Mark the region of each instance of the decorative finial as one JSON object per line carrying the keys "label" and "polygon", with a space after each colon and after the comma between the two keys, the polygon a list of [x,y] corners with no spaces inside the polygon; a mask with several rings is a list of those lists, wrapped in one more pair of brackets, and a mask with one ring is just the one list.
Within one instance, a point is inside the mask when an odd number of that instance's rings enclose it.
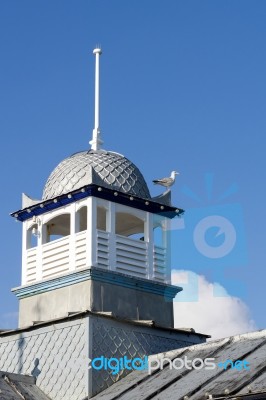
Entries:
{"label": "decorative finial", "polygon": [[95,54],[95,123],[93,131],[92,140],[89,142],[92,150],[98,150],[100,149],[103,142],[101,139],[100,133],[99,116],[99,58],[102,53],[100,46],[98,46],[94,49],[93,54]]}

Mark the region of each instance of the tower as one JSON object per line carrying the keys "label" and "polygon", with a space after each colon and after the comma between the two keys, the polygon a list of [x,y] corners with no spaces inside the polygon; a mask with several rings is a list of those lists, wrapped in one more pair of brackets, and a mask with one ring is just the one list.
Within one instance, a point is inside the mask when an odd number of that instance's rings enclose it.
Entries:
{"label": "tower", "polygon": [[[44,188],[42,200],[34,201],[24,194],[22,209],[11,215],[23,222],[22,285],[13,291],[20,300],[19,327],[87,310],[113,313],[117,317],[138,320],[152,320],[160,325],[173,327],[173,312],[172,299],[181,288],[171,286],[169,228],[170,219],[180,214],[183,211],[170,205],[169,198],[152,199],[142,174],[132,162],[119,153],[103,150],[99,122],[99,60],[102,49],[96,48],[93,52],[96,58],[95,73],[95,122],[90,149],[72,155],[61,162],[50,175]],[[156,244],[154,238],[154,231],[162,240]]]}
{"label": "tower", "polygon": [[[95,72],[95,122],[91,143],[91,148],[74,154],[59,163],[47,179],[41,200],[34,200],[24,194],[22,200],[22,208],[10,215],[22,222],[22,285],[12,290],[19,300],[19,330],[0,334],[0,370],[15,373],[24,373],[30,375],[38,370],[37,384],[51,399],[84,400],[85,396],[91,397],[129,372],[122,369],[116,377],[106,370],[100,372],[88,369],[87,360],[100,356],[118,358],[122,356],[141,357],[192,344],[204,342],[207,336],[184,329],[174,329],[173,312],[173,298],[182,288],[171,285],[170,221],[184,211],[172,205],[169,191],[160,196],[152,198],[144,178],[138,167],[121,154],[103,149],[100,135],[99,106],[99,65],[101,49],[96,47],[94,54],[96,59]],[[11,356],[16,361],[10,362]]]}

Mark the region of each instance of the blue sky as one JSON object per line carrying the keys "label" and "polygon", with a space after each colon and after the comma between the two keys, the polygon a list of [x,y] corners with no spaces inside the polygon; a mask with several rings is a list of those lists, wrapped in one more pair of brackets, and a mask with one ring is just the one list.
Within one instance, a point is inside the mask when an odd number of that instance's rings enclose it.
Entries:
{"label": "blue sky", "polygon": [[[203,0],[199,1],[161,0],[130,1],[120,0],[1,0],[0,5],[0,90],[1,174],[2,195],[1,200],[1,277],[0,328],[14,325],[14,316],[18,308],[17,300],[9,289],[20,285],[21,261],[21,226],[9,216],[9,212],[20,209],[22,192],[40,199],[45,181],[54,167],[64,158],[77,151],[87,149],[93,126],[94,104],[94,59],[91,51],[99,42],[104,50],[101,59],[101,126],[104,148],[122,153],[140,168],[154,196],[162,190],[152,185],[152,179],[169,175],[174,168],[180,172],[172,192],[173,204],[187,210],[188,217],[205,215],[223,206],[228,218],[235,218],[236,230],[242,239],[239,252],[218,272],[198,259],[188,258],[192,265],[183,266],[204,275],[212,282],[217,281],[227,289],[230,295],[240,297],[247,305],[258,328],[265,328],[264,295],[266,272],[264,255],[266,211],[265,203],[266,59],[266,3],[262,0]],[[220,199],[231,185],[235,185],[230,196]],[[177,249],[173,261],[177,267],[181,267]],[[185,188],[189,188],[198,198],[192,197]],[[186,238],[189,232],[185,231],[180,243]],[[181,232],[175,232],[178,241]],[[211,175],[212,183],[206,184]]]}

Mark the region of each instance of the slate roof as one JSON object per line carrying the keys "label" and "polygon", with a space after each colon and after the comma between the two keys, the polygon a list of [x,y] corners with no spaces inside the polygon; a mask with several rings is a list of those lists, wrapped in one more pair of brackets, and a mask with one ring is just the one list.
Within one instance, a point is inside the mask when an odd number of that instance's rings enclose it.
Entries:
{"label": "slate roof", "polygon": [[[168,358],[172,360],[186,357],[190,360],[211,358],[215,358],[216,368],[212,370],[200,369],[171,369],[167,363],[161,371],[158,367],[150,376],[147,371],[134,371],[124,378],[94,397],[93,400],[161,400],[188,400],[223,399],[266,399],[266,330],[221,339],[180,349],[157,355],[154,359]],[[222,367],[217,365],[229,359],[233,361],[242,360],[249,362],[249,370],[244,369],[240,370]]]}
{"label": "slate roof", "polygon": [[43,393],[35,384],[35,377],[10,373],[5,373],[7,372],[0,371],[0,399],[3,400],[50,400],[50,398]]}

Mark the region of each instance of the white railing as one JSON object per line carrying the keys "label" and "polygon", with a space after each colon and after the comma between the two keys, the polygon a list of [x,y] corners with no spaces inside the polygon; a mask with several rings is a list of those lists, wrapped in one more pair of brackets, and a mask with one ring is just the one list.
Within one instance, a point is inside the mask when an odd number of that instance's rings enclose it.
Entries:
{"label": "white railing", "polygon": [[69,240],[69,236],[63,238],[55,240],[55,241],[47,243],[42,246],[42,278],[46,278],[61,274],[68,272],[69,266],[69,255],[70,251]]}
{"label": "white railing", "polygon": [[154,279],[161,281],[165,281],[167,279],[166,274],[166,249],[162,247],[158,246],[154,246],[153,256],[154,274]]}
{"label": "white railing", "polygon": [[86,267],[86,231],[84,231],[77,233],[75,236],[75,268],[77,269]]}
{"label": "white railing", "polygon": [[26,260],[26,267],[27,265],[26,272],[26,279],[27,283],[29,283],[35,281],[36,281],[37,263],[37,249],[36,247],[28,250],[27,249]]}
{"label": "white railing", "polygon": [[[144,241],[133,239],[119,235],[112,235],[106,231],[97,230],[96,235],[96,248],[91,250],[95,251],[95,256],[93,265],[106,270],[118,271],[127,275],[145,278],[149,278],[156,281],[163,282],[167,282],[166,265],[166,249],[159,246],[154,246],[149,252],[149,243]],[[74,235],[67,236],[42,245],[42,246],[29,249],[26,251],[24,284],[31,283],[35,281],[61,275],[82,268],[91,267],[91,262],[88,260],[87,231],[82,231]],[[148,266],[152,264],[152,269]],[[151,259],[148,258],[151,253]]]}
{"label": "white railing", "polygon": [[147,277],[148,265],[147,255],[148,243],[143,241],[138,240],[130,239],[124,236],[116,235],[116,270],[123,273],[141,277]]}
{"label": "white railing", "polygon": [[97,266],[101,268],[108,269],[109,265],[109,240],[110,234],[107,232],[99,230],[97,230]]}

